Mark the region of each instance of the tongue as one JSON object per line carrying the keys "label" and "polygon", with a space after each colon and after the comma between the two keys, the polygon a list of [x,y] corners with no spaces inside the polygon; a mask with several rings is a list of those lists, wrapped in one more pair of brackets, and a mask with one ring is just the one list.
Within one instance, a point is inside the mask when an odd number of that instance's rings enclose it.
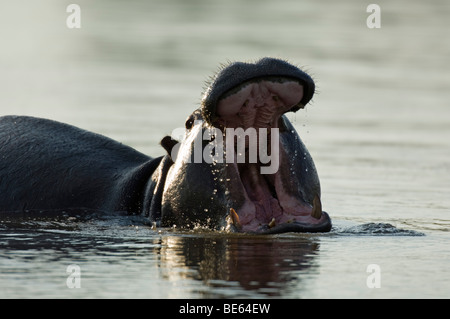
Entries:
{"label": "tongue", "polygon": [[269,223],[272,219],[282,215],[282,211],[279,202],[276,198],[276,194],[273,187],[263,175],[259,174],[259,164],[245,164],[240,171],[241,180],[244,186],[248,196],[255,206],[256,211],[255,214],[255,218],[262,223]]}

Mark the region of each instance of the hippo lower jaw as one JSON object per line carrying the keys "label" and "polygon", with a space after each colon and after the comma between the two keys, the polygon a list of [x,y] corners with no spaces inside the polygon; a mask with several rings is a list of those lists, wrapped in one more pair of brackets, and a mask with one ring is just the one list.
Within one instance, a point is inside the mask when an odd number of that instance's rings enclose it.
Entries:
{"label": "hippo lower jaw", "polygon": [[314,233],[321,232],[329,232],[331,229],[331,223],[330,218],[326,212],[322,212],[322,216],[325,218],[321,222],[314,224],[305,223],[297,221],[292,222],[288,223],[279,224],[271,227],[271,226],[267,225],[261,226],[256,232],[247,231],[248,233],[269,234],[276,234],[288,232]]}
{"label": "hippo lower jaw", "polygon": [[327,213],[322,211],[321,201],[318,195],[315,196],[312,205],[306,203],[302,200],[291,195],[285,188],[280,172],[264,175],[259,173],[258,164],[233,164],[232,166],[238,173],[240,177],[240,184],[238,188],[245,198],[243,205],[237,210],[232,209],[227,220],[228,224],[226,229],[237,232],[269,234],[288,232],[328,232],[331,228],[331,220]]}

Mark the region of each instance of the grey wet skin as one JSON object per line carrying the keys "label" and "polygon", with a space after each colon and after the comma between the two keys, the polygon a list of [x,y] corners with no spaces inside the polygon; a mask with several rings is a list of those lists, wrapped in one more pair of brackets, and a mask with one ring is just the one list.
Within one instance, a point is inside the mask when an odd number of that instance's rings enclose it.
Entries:
{"label": "grey wet skin", "polygon": [[[169,154],[155,158],[150,157],[106,137],[51,120],[22,116],[6,116],[0,118],[0,210],[0,217],[4,214],[23,216],[24,212],[29,216],[44,211],[64,211],[81,209],[96,212],[124,212],[146,216],[152,222],[162,226],[192,227],[203,226],[213,229],[257,233],[308,232],[322,232],[331,230],[331,218],[321,209],[319,180],[312,158],[292,125],[283,113],[300,109],[310,101],[314,92],[314,83],[308,75],[293,65],[279,59],[265,58],[253,63],[236,62],[222,68],[211,80],[200,107],[189,116],[185,124],[186,132],[183,140],[179,142],[167,137],[162,139],[161,144]],[[194,149],[193,140],[208,129],[217,128],[223,131],[232,124],[239,127],[241,117],[245,123],[263,123],[279,129],[280,165],[278,172],[266,175],[257,174],[262,163],[189,163],[185,160],[193,156]],[[273,92],[280,90],[280,97],[272,101],[283,108],[275,108],[267,103],[265,113],[258,108],[252,109],[250,113],[241,112],[229,115],[230,107],[239,108],[239,104],[229,104],[227,98],[234,101],[252,88],[253,98],[260,88]],[[292,87],[300,90],[292,95],[286,88]],[[171,156],[175,147],[179,150],[176,158]],[[283,102],[301,98],[292,105]]]}

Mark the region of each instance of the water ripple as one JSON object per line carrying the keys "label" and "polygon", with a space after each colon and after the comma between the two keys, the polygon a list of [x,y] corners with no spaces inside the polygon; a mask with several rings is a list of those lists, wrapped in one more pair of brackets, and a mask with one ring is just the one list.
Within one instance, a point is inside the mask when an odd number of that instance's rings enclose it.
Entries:
{"label": "water ripple", "polygon": [[351,235],[374,235],[381,236],[385,235],[392,236],[425,236],[425,234],[421,232],[413,230],[407,229],[398,228],[388,223],[377,223],[372,222],[359,225],[347,227],[342,229],[338,229],[338,234]]}

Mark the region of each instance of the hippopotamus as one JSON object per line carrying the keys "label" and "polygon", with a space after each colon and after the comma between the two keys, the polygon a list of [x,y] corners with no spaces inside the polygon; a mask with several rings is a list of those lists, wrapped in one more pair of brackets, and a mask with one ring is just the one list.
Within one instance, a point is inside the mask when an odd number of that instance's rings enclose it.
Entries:
{"label": "hippopotamus", "polygon": [[62,211],[70,209],[84,209],[100,212],[123,212],[142,215],[158,227],[196,228],[200,226],[222,231],[265,234],[289,232],[328,232],[332,226],[330,216],[322,210],[320,183],[312,157],[285,114],[304,108],[314,95],[315,85],[311,77],[299,68],[284,60],[272,58],[265,58],[252,62],[233,62],[221,67],[208,82],[199,107],[186,119],[183,138],[179,141],[169,135],[160,140],[166,154],[158,157],[151,157],[107,137],[66,124],[47,119],[25,116],[5,116],[0,118],[0,212],[16,213],[44,211]]}

